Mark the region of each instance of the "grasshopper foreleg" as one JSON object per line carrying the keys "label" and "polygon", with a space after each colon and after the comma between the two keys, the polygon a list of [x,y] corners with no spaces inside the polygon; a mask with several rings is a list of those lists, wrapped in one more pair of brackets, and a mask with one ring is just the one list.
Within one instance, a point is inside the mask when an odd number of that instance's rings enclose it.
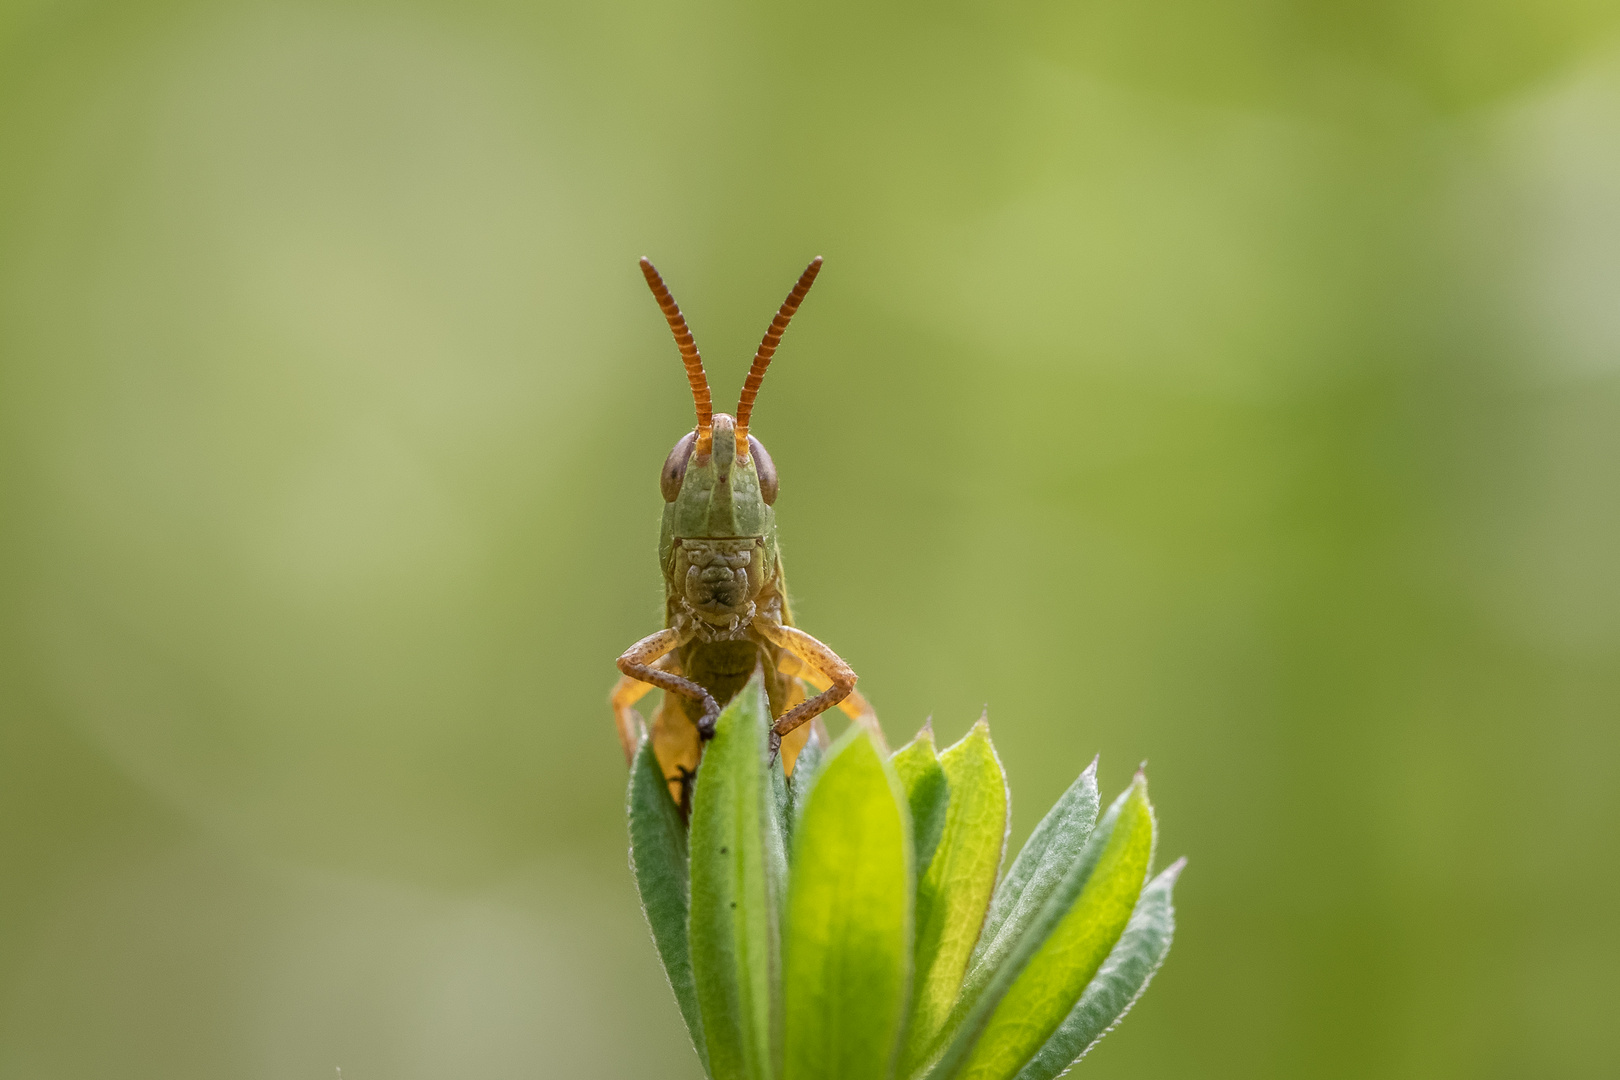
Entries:
{"label": "grasshopper foreleg", "polygon": [[676,629],[665,629],[648,636],[635,644],[618,658],[617,666],[624,675],[702,703],[703,713],[696,726],[702,738],[712,738],[720,709],[712,695],[698,683],[653,665],[681,644],[681,635]]}
{"label": "grasshopper foreleg", "polygon": [[[793,653],[784,650],[778,662],[778,669],[781,673],[809,684],[818,692],[827,691],[833,684],[831,679]],[[877,722],[875,711],[867,699],[857,690],[852,690],[845,698],[837,702],[837,708],[853,720],[872,728]]]}
{"label": "grasshopper foreleg", "polygon": [[[628,763],[632,761],[643,733],[641,719],[634,709],[635,704],[654,688],[650,683],[628,675],[621,675],[610,694],[610,704],[614,713],[618,732]],[[677,675],[681,674],[675,653],[671,652],[658,659],[651,667]]]}
{"label": "grasshopper foreleg", "polygon": [[828,687],[816,697],[788,709],[771,728],[771,751],[774,756],[783,736],[849,697],[854,691],[857,676],[845,661],[819,640],[797,629],[763,618],[756,618],[752,625],[758,634],[828,680]]}

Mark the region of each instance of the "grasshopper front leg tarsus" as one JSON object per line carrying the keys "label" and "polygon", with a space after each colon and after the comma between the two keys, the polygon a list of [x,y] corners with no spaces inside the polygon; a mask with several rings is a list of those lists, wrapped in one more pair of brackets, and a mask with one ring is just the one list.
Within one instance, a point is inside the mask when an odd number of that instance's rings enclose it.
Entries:
{"label": "grasshopper front leg tarsus", "polygon": [[720,707],[710,692],[698,683],[654,665],[681,644],[681,634],[671,627],[650,635],[633,645],[618,658],[617,665],[623,675],[702,703],[703,713],[697,724],[700,735],[705,739],[712,737]]}

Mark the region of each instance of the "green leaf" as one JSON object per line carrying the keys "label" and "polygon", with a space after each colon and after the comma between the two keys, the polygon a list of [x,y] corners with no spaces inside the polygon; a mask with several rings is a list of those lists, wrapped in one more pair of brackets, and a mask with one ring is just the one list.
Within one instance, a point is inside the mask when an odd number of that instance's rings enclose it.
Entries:
{"label": "green leaf", "polygon": [[916,982],[903,1071],[909,1071],[924,1060],[951,1012],[984,920],[1005,847],[1009,804],[1004,774],[992,746],[987,722],[981,719],[963,739],[940,755],[939,762],[949,793],[945,824],[932,860],[917,886]]}
{"label": "green leaf", "polygon": [[1093,829],[1100,805],[1096,780],[1097,760],[1093,759],[1033,831],[995,892],[972,962],[975,968],[988,956],[992,965],[1003,958],[1078,859]]}
{"label": "green leaf", "polygon": [[706,748],[697,776],[691,825],[691,905],[689,939],[695,985],[711,1071],[716,1080],[767,1080],[772,1074],[772,979],[775,967],[776,913],[771,892],[771,848],[776,844],[765,761],[768,711],[762,683],[757,674],[720,714],[715,735]]}
{"label": "green leaf", "polygon": [[883,1080],[891,1075],[903,1018],[910,969],[912,876],[909,825],[899,784],[864,728],[855,725],[831,751],[812,788],[796,834],[791,889],[783,943],[784,985],[784,1080]]}
{"label": "green leaf", "polygon": [[785,775],[781,757],[777,756],[770,764],[768,772],[768,779],[770,790],[770,806],[773,822],[780,831],[782,845],[785,849],[790,847],[791,841],[792,811],[792,794],[789,780]]}
{"label": "green leaf", "polygon": [[1011,1080],[1061,1025],[1120,937],[1140,895],[1152,853],[1154,825],[1144,777],[1139,773],[1128,790],[1113,804],[1088,841],[1077,862],[1048,899],[1004,961],[988,973],[977,967],[974,974],[984,981],[963,997],[966,1010],[949,1048],[932,1073],[933,1080]]}
{"label": "green leaf", "polygon": [[779,928],[784,917],[788,891],[789,857],[792,821],[791,796],[780,755],[768,767],[769,796],[767,800],[766,862],[770,893],[776,908],[775,923]]}
{"label": "green leaf", "polygon": [[694,1046],[707,1071],[708,1051],[704,1040],[688,946],[688,849],[685,825],[673,800],[650,742],[644,739],[633,763],[627,801],[631,846],[631,866],[652,936]]}
{"label": "green leaf", "polygon": [[919,875],[926,872],[944,829],[949,800],[949,786],[935,751],[931,723],[926,723],[915,738],[891,756],[890,761],[906,793],[914,832],[913,847]]}
{"label": "green leaf", "polygon": [[1017,1076],[1017,1080],[1055,1080],[1115,1027],[1143,992],[1169,952],[1174,930],[1173,887],[1187,860],[1181,858],[1144,888],[1123,934],[1062,1025]]}
{"label": "green leaf", "polygon": [[790,798],[789,836],[796,832],[807,802],[808,795],[825,757],[825,748],[819,736],[813,733],[796,760],[792,775],[788,778]]}

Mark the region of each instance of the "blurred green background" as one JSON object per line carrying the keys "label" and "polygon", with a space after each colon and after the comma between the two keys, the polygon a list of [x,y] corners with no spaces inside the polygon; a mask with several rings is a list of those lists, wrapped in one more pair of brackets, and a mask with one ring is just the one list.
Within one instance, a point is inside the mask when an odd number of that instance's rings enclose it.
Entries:
{"label": "blurred green background", "polygon": [[634,262],[652,255],[689,315],[725,408],[772,313],[810,255],[828,260],[765,385],[755,422],[781,472],[780,522],[800,623],[850,658],[897,744],[927,716],[953,740],[987,703],[1013,790],[1015,844],[1095,751],[1109,792],[1149,757],[1166,858],[1188,853],[1176,952],[1141,1006],[1083,1067],[1086,1077],[1601,1077],[1620,1059],[1620,237],[1620,8],[1593,0],[1136,0],[920,5],[32,2],[0,5],[0,1077],[391,1079],[698,1076],[636,904],[624,857],[623,764],[604,701],[618,651],[660,624],[657,470],[692,416],[676,352]]}

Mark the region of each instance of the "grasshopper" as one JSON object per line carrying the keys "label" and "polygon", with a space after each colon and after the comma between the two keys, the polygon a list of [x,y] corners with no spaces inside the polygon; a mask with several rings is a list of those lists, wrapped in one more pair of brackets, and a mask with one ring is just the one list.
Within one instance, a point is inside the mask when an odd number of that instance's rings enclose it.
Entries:
{"label": "grasshopper", "polygon": [[[819,256],[809,264],[772,321],[756,353],[742,389],[735,417],[713,412],[710,391],[698,349],[681,312],[654,266],[644,257],[639,265],[675,337],[696,407],[697,426],[678,440],[663,465],[660,481],[664,504],[658,557],[665,582],[665,627],[633,644],[616,661],[622,675],[609,697],[627,761],[639,746],[642,724],[634,704],[655,686],[666,693],[653,718],[652,743],[675,800],[689,811],[691,781],[721,708],[761,668],[773,720],[769,741],[772,756],[780,752],[788,771],[811,732],[809,722],[834,705],[875,729],[873,710],[855,689],[857,674],[832,649],[794,626],[786,592],[773,508],[778,495],[778,478],[772,458],[748,428],[753,406],[766,371],[788,325],[823,264]],[[801,680],[819,693],[807,700]]]}

